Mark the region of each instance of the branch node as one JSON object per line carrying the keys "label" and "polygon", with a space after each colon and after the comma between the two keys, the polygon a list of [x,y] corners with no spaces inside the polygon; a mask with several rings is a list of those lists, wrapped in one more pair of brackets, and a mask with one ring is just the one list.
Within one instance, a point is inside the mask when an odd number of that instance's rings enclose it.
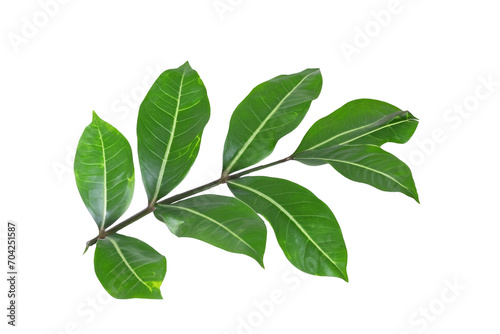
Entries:
{"label": "branch node", "polygon": [[219,183],[222,184],[227,183],[230,177],[230,176],[227,170],[223,171],[220,180],[219,178]]}

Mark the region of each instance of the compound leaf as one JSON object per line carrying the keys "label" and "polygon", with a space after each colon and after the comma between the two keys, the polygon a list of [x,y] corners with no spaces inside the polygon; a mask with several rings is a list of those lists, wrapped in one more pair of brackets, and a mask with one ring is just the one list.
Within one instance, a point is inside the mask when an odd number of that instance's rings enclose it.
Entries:
{"label": "compound leaf", "polygon": [[85,129],[79,141],[75,156],[74,171],[77,186],[82,199],[98,226],[102,230],[114,223],[128,208],[132,199],[135,181],[132,153],[130,145],[125,137],[115,128],[101,119],[93,111],[93,120]]}
{"label": "compound leaf", "polygon": [[118,299],[140,298],[153,299],[162,299],[160,288],[166,273],[166,258],[160,254],[147,244],[137,239],[115,233],[97,241],[96,249],[94,259],[94,264],[95,272],[99,280],[107,292],[112,296]]}
{"label": "compound leaf", "polygon": [[172,233],[180,237],[191,237],[205,242],[230,252],[244,254],[253,258],[263,267],[263,258],[265,250],[267,232],[265,224],[253,210],[237,199],[230,197],[215,195],[201,195],[168,205],[159,204],[154,212],[156,217],[167,225]]}
{"label": "compound leaf", "polygon": [[247,177],[228,181],[228,186],[234,195],[266,218],[273,228],[279,244],[289,261],[300,270],[314,275],[339,277],[348,281],[346,269],[347,261],[347,252],[341,230],[334,215],[325,203],[320,200],[308,190],[290,181],[275,178],[256,176],[258,177]]}

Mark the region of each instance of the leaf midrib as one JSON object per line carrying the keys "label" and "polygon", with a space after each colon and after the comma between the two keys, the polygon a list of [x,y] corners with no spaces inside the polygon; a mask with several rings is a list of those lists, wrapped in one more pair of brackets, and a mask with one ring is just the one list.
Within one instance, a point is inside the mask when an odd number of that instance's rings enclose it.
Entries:
{"label": "leaf midrib", "polygon": [[327,161],[343,163],[348,164],[362,168],[366,169],[371,171],[382,175],[389,179],[390,179],[399,185],[403,188],[407,190],[411,193],[413,194],[413,191],[412,191],[397,180],[389,175],[381,171],[371,168],[367,166],[352,162],[343,160],[327,158],[305,158],[308,160],[314,160]]}
{"label": "leaf midrib", "polygon": [[250,137],[240,149],[236,155],[234,156],[229,165],[224,171],[225,173],[229,173],[253,141],[255,138],[265,125],[279,109],[284,102],[307,78],[317,72],[317,70],[305,76],[289,93],[286,94],[286,95],[276,106],[265,118],[258,127],[252,134]]}
{"label": "leaf midrib", "polygon": [[265,194],[253,188],[229,181],[232,184],[252,192],[263,198],[269,202],[274,205],[290,219],[295,225],[306,237],[333,265],[338,269],[340,273],[344,274],[342,270],[336,262],[327,254],[325,252],[311,237],[302,227],[292,215],[282,206],[273,199]]}
{"label": "leaf midrib", "polygon": [[136,272],[130,265],[124,256],[118,244],[111,238],[113,237],[108,236],[107,238],[112,244],[122,260],[122,261],[128,268],[136,278],[152,292],[152,288],[142,280]]}
{"label": "leaf midrib", "polygon": [[401,121],[388,124],[374,129],[361,135],[351,139],[345,141],[337,145],[344,145],[363,137],[371,134],[372,133],[379,131],[385,128],[390,127],[403,123],[410,121],[414,121],[410,119],[406,119]]}
{"label": "leaf midrib", "polygon": [[[350,133],[372,126],[380,121],[380,119],[373,122],[362,126],[357,128],[351,129],[343,132],[325,140],[324,141],[309,148],[306,150],[312,150],[324,145],[329,142],[337,138]],[[372,133],[381,130],[381,129],[395,125],[409,121],[415,121],[412,119],[405,119],[399,122],[391,123],[387,124],[383,126],[375,128],[375,129],[359,136],[348,140],[338,145],[344,145],[355,140]],[[391,119],[393,119],[407,112],[408,111],[400,111],[395,113],[396,115]]]}
{"label": "leaf midrib", "polygon": [[182,74],[180,83],[179,88],[175,113],[173,119],[173,123],[168,144],[163,158],[154,193],[151,200],[150,205],[154,204],[156,201],[163,181],[163,177],[168,160],[173,140],[175,136],[176,125],[180,107],[180,101],[182,93],[183,83],[186,72],[185,70]]}
{"label": "leaf midrib", "polygon": [[105,226],[106,215],[107,209],[107,166],[103,137],[98,124],[96,124],[96,127],[98,131],[101,144],[103,159],[103,170],[104,174],[103,183],[103,207],[102,222],[100,227],[101,231]]}

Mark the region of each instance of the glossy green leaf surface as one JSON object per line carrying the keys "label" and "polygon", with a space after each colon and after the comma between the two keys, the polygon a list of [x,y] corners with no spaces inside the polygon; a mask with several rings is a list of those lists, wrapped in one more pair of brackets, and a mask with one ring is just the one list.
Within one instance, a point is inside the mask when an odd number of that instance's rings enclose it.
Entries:
{"label": "glossy green leaf surface", "polygon": [[197,156],[203,130],[210,117],[210,107],[205,87],[197,72],[191,68],[189,64],[185,64],[176,69],[168,70],[162,73],[150,89],[140,107],[137,125],[138,152],[143,182],[148,196],[149,203],[153,203],[167,194],[181,182],[189,171]]}
{"label": "glossy green leaf surface", "polygon": [[338,146],[326,149],[312,150],[297,154],[294,159],[309,165],[318,165],[327,163],[334,167],[338,172],[351,180],[368,184],[380,190],[392,192],[401,192],[414,199],[418,202],[418,196],[414,181],[409,167],[403,162],[393,155],[376,146],[368,145],[346,145],[344,146]]}
{"label": "glossy green leaf surface", "polygon": [[94,111],[92,123],[86,127],[79,141],[75,157],[74,170],[77,187],[83,201],[100,229],[104,229],[116,221],[127,209],[132,199],[135,181],[132,153],[130,145],[124,136],[115,128],[98,117]]}
{"label": "glossy green leaf surface", "polygon": [[319,69],[308,69],[296,74],[278,76],[255,87],[250,93],[238,106],[232,115],[229,128],[224,147],[223,162],[223,174],[227,175],[234,171],[242,169],[257,163],[269,155],[273,150],[278,140],[296,128],[302,120],[307,112],[312,101],[317,98],[320,93],[322,85],[322,78]]}
{"label": "glossy green leaf surface", "polygon": [[265,250],[267,230],[263,221],[251,208],[237,199],[230,197],[215,195],[203,195],[184,200],[171,205],[158,205],[154,212],[156,217],[167,225],[172,233],[180,237],[188,237],[200,240],[230,252],[244,254],[253,258],[264,268],[263,259]]}
{"label": "glossy green leaf surface", "polygon": [[118,234],[114,234],[102,239],[98,240],[94,258],[94,264],[95,272],[99,280],[107,292],[112,296],[118,299],[140,298],[153,299],[162,299],[160,288],[166,273],[166,258],[160,254],[147,244],[137,239]]}
{"label": "glossy green leaf surface", "polygon": [[379,146],[387,142],[404,143],[410,139],[417,127],[418,121],[410,112],[403,111],[396,107],[385,102],[369,99],[360,99],[351,101],[329,115],[319,120],[309,129],[296,151],[296,153],[308,150],[328,148],[337,145],[369,144]]}
{"label": "glossy green leaf surface", "polygon": [[327,205],[317,198],[313,193],[301,186],[289,181],[275,178],[257,176],[255,177],[246,177],[229,181],[228,186],[235,196],[244,202],[257,212],[265,217],[273,228],[279,244],[289,261],[300,270],[314,275],[339,277],[348,281],[346,269],[347,261],[347,252],[341,230],[335,217]]}

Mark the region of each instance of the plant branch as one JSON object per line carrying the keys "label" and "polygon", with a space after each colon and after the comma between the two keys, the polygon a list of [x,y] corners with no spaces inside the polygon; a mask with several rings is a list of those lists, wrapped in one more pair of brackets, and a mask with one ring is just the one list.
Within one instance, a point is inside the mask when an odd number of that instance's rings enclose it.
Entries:
{"label": "plant branch", "polygon": [[103,239],[110,235],[115,233],[154,211],[157,204],[171,204],[188,197],[212,188],[228,181],[236,179],[253,172],[277,165],[293,159],[293,155],[287,157],[270,163],[245,170],[238,173],[231,174],[225,177],[221,175],[221,178],[184,192],[156,202],[154,206],[149,206],[130,217],[108,229],[100,231],[99,235],[88,241],[87,241],[84,253],[88,250],[89,247],[97,243],[98,239]]}
{"label": "plant branch", "polygon": [[195,188],[171,197],[165,199],[157,202],[156,204],[171,204],[175,202],[193,195],[204,191],[214,187],[222,183],[223,183],[222,179],[218,179],[203,185]]}
{"label": "plant branch", "polygon": [[271,163],[259,166],[237,173],[228,176],[228,180],[238,179],[239,178],[250,173],[264,169],[270,167],[283,163],[290,160],[293,160],[293,156],[288,156],[288,157],[281,159]]}

